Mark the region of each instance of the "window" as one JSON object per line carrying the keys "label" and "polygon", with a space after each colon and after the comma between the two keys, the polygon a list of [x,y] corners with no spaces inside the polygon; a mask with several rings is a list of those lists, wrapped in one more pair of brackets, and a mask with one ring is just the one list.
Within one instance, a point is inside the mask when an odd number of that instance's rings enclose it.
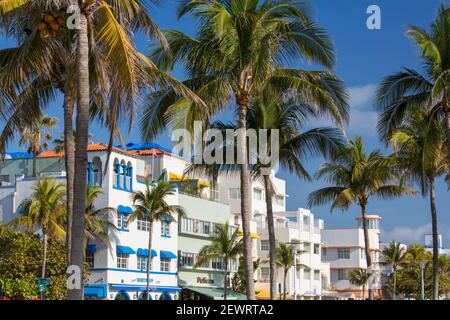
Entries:
{"label": "window", "polygon": [[240,192],[240,188],[230,188],[229,191],[229,199],[232,200],[236,200],[241,198]]}
{"label": "window", "polygon": [[337,249],[338,259],[350,259],[350,248],[339,248]]}
{"label": "window", "polygon": [[189,218],[185,217],[181,217],[181,231],[184,232],[188,232],[193,233],[194,231],[194,219]]}
{"label": "window", "polygon": [[320,254],[320,245],[318,244],[314,244],[314,254]]}
{"label": "window", "polygon": [[0,175],[0,184],[1,186],[1,182],[10,182],[10,176],[8,175]]}
{"label": "window", "polygon": [[276,195],[275,197],[275,201],[276,205],[280,206],[284,206],[284,197],[282,196]]}
{"label": "window", "polygon": [[117,225],[118,229],[125,230],[129,229],[128,228],[128,219],[129,217],[127,215],[119,213],[118,216]]}
{"label": "window", "polygon": [[311,276],[311,270],[309,269],[304,269],[303,274],[303,278],[306,280],[310,280]]}
{"label": "window", "polygon": [[223,269],[223,260],[220,258],[215,258],[217,259],[212,259],[211,264],[212,268],[215,269],[219,269],[219,270]]}
{"label": "window", "polygon": [[[138,256],[137,259],[137,269],[140,270],[147,270],[147,265],[148,257],[142,256]],[[151,269],[151,264],[150,267],[149,265],[150,269]]]}
{"label": "window", "polygon": [[254,188],[253,191],[253,198],[256,200],[264,200],[263,190],[262,189]]}
{"label": "window", "polygon": [[314,270],[314,279],[315,281],[319,281],[320,279],[320,270]]}
{"label": "window", "polygon": [[303,245],[303,249],[304,253],[308,253],[309,254],[311,250],[310,251],[311,247],[311,244],[308,242],[304,242]]}
{"label": "window", "polygon": [[269,241],[267,240],[261,240],[260,246],[260,250],[263,251],[268,251],[269,249]]}
{"label": "window", "polygon": [[180,255],[180,266],[183,267],[192,267],[194,266],[195,254],[193,253],[182,252]]}
{"label": "window", "polygon": [[169,237],[170,235],[170,222],[166,221],[161,221],[161,235],[164,236]]}
{"label": "window", "polygon": [[143,219],[139,218],[137,220],[137,229],[141,231],[149,231],[150,229],[150,222],[148,218]]}
{"label": "window", "polygon": [[305,231],[309,231],[310,229],[310,221],[309,216],[305,215],[303,217],[303,230]]}
{"label": "window", "polygon": [[169,272],[170,270],[170,265],[171,259],[165,258],[161,258],[160,261],[160,271],[165,272]]}
{"label": "window", "polygon": [[326,256],[327,254],[327,249],[326,248],[322,248],[322,256]]}
{"label": "window", "polygon": [[87,263],[88,267],[93,268],[94,266],[94,253],[90,252],[87,252],[85,258],[85,262]]}
{"label": "window", "polygon": [[199,227],[199,233],[206,235],[210,235],[211,233],[211,223],[207,221],[200,221],[200,220],[198,221]]}
{"label": "window", "polygon": [[338,280],[347,280],[347,271],[344,269],[338,269]]}
{"label": "window", "polygon": [[261,279],[264,280],[268,280],[270,277],[270,269],[266,267],[263,267],[259,270],[261,270]]}
{"label": "window", "polygon": [[117,268],[123,269],[127,269],[128,267],[128,262],[129,254],[118,253],[117,256]]}

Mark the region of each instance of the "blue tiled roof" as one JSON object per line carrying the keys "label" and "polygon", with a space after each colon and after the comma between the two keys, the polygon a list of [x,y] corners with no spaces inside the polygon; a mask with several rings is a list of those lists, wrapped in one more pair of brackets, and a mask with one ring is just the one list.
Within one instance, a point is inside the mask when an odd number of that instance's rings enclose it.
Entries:
{"label": "blue tiled roof", "polygon": [[[167,148],[155,143],[135,143],[131,142],[126,145],[126,149],[129,151],[136,150],[158,149],[165,151],[169,153],[172,153],[171,149]],[[122,145],[118,145],[115,147],[122,149],[124,149]]]}
{"label": "blue tiled roof", "polygon": [[32,154],[25,152],[6,152],[5,154],[6,156],[11,158],[12,159],[29,159],[33,158],[33,154]]}

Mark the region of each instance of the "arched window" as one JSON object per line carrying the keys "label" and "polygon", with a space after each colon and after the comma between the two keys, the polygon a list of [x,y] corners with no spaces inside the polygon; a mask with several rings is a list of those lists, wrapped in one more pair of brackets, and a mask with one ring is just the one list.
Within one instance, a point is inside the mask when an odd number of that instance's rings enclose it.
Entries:
{"label": "arched window", "polygon": [[127,163],[127,176],[130,177],[132,176],[132,165],[130,161]]}
{"label": "arched window", "polygon": [[173,300],[172,296],[167,292],[163,292],[160,297],[159,300]]}
{"label": "arched window", "polygon": [[113,178],[113,186],[115,187],[119,187],[120,185],[120,178],[119,180],[120,174],[119,176],[120,171],[120,167],[119,160],[116,158],[115,157],[113,164],[113,171],[114,169]]}
{"label": "arched window", "polygon": [[127,292],[123,291],[120,291],[116,294],[115,299],[116,300],[131,300],[130,297]]}
{"label": "arched window", "polygon": [[96,186],[101,186],[102,184],[102,163],[99,157],[94,157],[92,163],[93,185]]}
{"label": "arched window", "polygon": [[114,173],[116,174],[119,172],[117,171],[118,169],[119,160],[116,158],[115,157],[113,164],[114,169]]}
{"label": "arched window", "polygon": [[125,173],[126,170],[123,169],[126,168],[126,164],[125,160],[122,159],[120,163],[120,174],[122,175],[126,175],[126,171]]}

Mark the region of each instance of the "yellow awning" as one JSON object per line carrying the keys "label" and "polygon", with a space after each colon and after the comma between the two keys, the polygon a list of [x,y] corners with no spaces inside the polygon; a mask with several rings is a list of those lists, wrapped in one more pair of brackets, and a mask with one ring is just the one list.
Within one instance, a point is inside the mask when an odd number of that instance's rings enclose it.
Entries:
{"label": "yellow awning", "polygon": [[[270,299],[270,290],[260,290],[256,289],[255,292],[256,298],[263,299]],[[278,299],[280,298],[280,294],[276,294],[276,299]]]}
{"label": "yellow awning", "polygon": [[[169,172],[169,178],[170,180],[174,180],[185,181],[192,180],[192,179],[185,177],[181,175],[175,173]],[[207,182],[200,180],[199,181],[198,180],[199,184],[202,187],[210,187],[210,183],[209,185]]]}
{"label": "yellow awning", "polygon": [[[257,234],[251,233],[250,234],[251,238],[254,239],[258,239],[260,238]],[[241,232],[239,232],[239,236],[241,236],[242,238],[243,234],[242,232]]]}

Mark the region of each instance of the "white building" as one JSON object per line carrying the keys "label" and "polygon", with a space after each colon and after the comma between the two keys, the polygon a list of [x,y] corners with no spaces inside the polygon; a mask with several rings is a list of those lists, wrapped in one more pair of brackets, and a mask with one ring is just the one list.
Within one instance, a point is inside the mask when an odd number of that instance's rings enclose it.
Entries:
{"label": "white building", "polygon": [[[449,257],[450,257],[450,249],[448,248],[443,248],[442,238],[442,234],[438,234],[438,251],[439,255],[445,255]],[[426,234],[424,237],[424,242],[425,250],[431,253],[432,253],[433,249],[433,241],[432,234]]]}
{"label": "white building", "polygon": [[[358,228],[325,228],[321,230],[322,241],[323,245],[322,250],[322,261],[330,263],[331,281],[331,287],[344,297],[352,298],[362,298],[362,287],[351,284],[349,280],[349,272],[358,268],[367,269],[367,264],[365,256],[365,249],[364,234],[361,223],[361,217],[356,218],[358,224]],[[371,284],[375,297],[382,297],[382,290],[381,276],[382,268],[380,267],[381,255],[379,243],[380,231],[379,221],[381,217],[374,215],[367,215],[369,233],[369,248],[372,260],[373,280]],[[367,298],[367,287],[366,289],[365,298]]]}
{"label": "white building", "polygon": [[[310,210],[300,208],[296,211],[280,212],[275,213],[274,217],[275,237],[277,242],[290,244],[294,247],[295,263],[291,268],[287,276],[286,289],[288,297],[298,299],[320,299],[322,292],[322,288],[327,289],[329,285],[329,264],[321,262],[321,236],[320,231],[324,226],[323,220],[314,218],[314,214]],[[269,257],[269,240],[267,225],[267,218],[265,213],[255,213],[253,218],[257,221],[258,233],[260,239],[258,243],[258,255],[262,261],[268,261]],[[269,279],[269,268],[268,264],[263,264],[257,274],[257,288],[260,297],[268,297],[270,288]],[[277,282],[277,293],[281,295],[284,291],[283,284],[284,271],[278,267],[276,280]]]}

